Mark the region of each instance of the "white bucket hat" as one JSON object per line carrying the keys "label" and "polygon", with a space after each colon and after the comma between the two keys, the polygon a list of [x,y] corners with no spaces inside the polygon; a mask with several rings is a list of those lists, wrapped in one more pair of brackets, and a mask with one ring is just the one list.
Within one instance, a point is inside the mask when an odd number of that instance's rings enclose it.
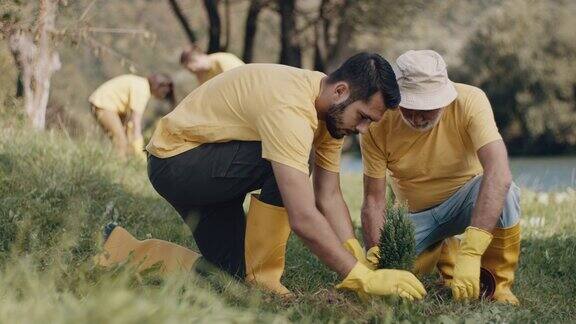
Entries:
{"label": "white bucket hat", "polygon": [[401,95],[400,107],[416,110],[432,110],[444,107],[448,105],[457,98],[457,93],[452,82],[449,79],[447,74],[446,65],[442,57],[436,52],[432,50],[410,50],[398,57],[393,68],[395,72]]}

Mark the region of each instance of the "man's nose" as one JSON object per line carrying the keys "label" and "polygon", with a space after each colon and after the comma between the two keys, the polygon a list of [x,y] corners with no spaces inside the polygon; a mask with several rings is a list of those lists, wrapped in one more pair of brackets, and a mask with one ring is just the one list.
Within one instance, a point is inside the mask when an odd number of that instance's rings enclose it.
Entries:
{"label": "man's nose", "polygon": [[417,123],[419,124],[425,122],[425,118],[422,116],[418,114],[414,114],[413,120]]}
{"label": "man's nose", "polygon": [[361,133],[362,134],[366,133],[368,130],[371,122],[369,121],[362,121],[356,128],[357,132]]}

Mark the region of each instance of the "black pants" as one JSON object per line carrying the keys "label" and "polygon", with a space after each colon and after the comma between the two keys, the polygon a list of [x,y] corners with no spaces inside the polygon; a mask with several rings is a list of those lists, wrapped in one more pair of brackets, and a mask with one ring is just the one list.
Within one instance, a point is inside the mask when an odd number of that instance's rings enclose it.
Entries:
{"label": "black pants", "polygon": [[148,157],[148,176],[155,190],[174,207],[190,227],[200,251],[205,259],[225,271],[239,278],[244,278],[245,272],[244,240],[245,236],[246,220],[243,208],[243,202],[247,193],[261,188],[260,200],[270,205],[283,206],[281,196],[275,180],[270,162],[261,158],[261,142],[231,141],[233,142],[204,144],[198,147],[173,157],[163,159],[152,156]]}

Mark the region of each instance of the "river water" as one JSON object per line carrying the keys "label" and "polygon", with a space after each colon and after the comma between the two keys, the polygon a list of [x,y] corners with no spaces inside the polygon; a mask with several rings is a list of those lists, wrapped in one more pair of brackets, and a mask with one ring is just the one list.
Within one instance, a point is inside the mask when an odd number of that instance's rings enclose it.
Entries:
{"label": "river water", "polygon": [[[538,191],[552,191],[563,190],[569,187],[576,188],[576,157],[522,157],[514,158],[510,159],[511,167],[515,182],[521,186]],[[362,172],[362,166],[360,158],[346,154],[343,158],[342,168],[344,172]]]}

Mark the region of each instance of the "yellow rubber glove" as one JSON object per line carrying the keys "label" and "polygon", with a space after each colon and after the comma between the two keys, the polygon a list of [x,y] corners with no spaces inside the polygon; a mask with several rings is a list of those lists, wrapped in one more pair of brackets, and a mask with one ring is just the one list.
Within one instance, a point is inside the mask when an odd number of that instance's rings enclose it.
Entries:
{"label": "yellow rubber glove", "polygon": [[465,232],[458,251],[456,257],[454,272],[451,287],[452,293],[455,300],[472,299],[478,299],[480,288],[480,275],[481,257],[489,245],[492,239],[492,234],[484,230],[474,227],[469,226]]}
{"label": "yellow rubber glove", "polygon": [[378,268],[380,256],[380,251],[378,246],[374,246],[368,250],[366,256],[367,261],[372,265],[368,267],[373,270],[374,270]]}
{"label": "yellow rubber glove", "polygon": [[132,141],[131,145],[135,156],[145,161],[146,159],[146,155],[143,150],[144,148],[144,140],[142,136],[139,136]]}
{"label": "yellow rubber glove", "polygon": [[387,269],[375,270],[371,270],[358,261],[342,282],[335,287],[338,289],[348,289],[356,292],[361,296],[365,294],[370,295],[395,295],[409,300],[422,299],[426,294],[425,288],[419,280],[411,273],[407,271]]}
{"label": "yellow rubber glove", "polygon": [[372,268],[372,264],[366,259],[365,251],[356,238],[353,238],[348,240],[343,243],[343,247],[355,257],[358,261],[366,266],[372,270],[376,268]]}

